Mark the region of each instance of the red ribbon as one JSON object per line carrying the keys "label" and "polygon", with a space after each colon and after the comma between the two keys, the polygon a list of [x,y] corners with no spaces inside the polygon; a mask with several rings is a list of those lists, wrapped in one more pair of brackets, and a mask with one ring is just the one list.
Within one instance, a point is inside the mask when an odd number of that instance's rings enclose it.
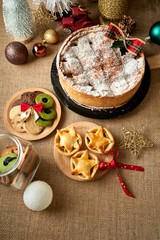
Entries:
{"label": "red ribbon", "polygon": [[[143,173],[144,169],[144,168],[139,166],[127,165],[122,164],[118,163],[115,162],[115,160],[118,156],[119,152],[117,148],[115,148],[116,150],[116,155],[114,158],[113,149],[112,147],[111,151],[111,155],[112,153],[113,159],[112,158],[111,162],[103,162],[99,164],[99,169],[100,171],[104,171],[110,168],[114,168],[118,167],[116,168],[127,169],[129,170],[142,171]],[[116,170],[115,168],[114,170],[116,173],[118,177],[121,184],[122,188],[126,195],[131,197],[136,198],[130,193],[129,192],[124,184],[117,171]]]}
{"label": "red ribbon", "polygon": [[123,32],[119,27],[112,23],[111,22],[105,35],[105,37],[107,37],[109,39],[114,41],[119,40],[124,42],[124,45],[127,50],[135,55],[137,55],[141,50],[144,47],[145,43],[145,42],[140,39],[136,38],[129,38],[125,36]]}
{"label": "red ribbon", "polygon": [[42,103],[39,103],[35,105],[31,106],[23,102],[21,105],[21,112],[24,112],[31,107],[37,112],[41,112],[43,107]]}

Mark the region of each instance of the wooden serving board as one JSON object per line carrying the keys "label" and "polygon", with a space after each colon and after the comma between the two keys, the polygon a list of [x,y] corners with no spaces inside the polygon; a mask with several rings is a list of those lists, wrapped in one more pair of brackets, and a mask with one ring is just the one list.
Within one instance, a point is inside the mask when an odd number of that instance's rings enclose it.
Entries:
{"label": "wooden serving board", "polygon": [[147,60],[149,64],[151,71],[152,69],[156,69],[160,68],[160,54],[157,55],[149,57],[147,57]]}
{"label": "wooden serving board", "polygon": [[[54,131],[58,124],[60,120],[61,116],[61,106],[58,100],[55,96],[55,95],[48,91],[48,90],[41,88],[27,88],[16,93],[8,100],[4,109],[4,123],[8,131],[12,134],[22,138],[26,140],[31,140],[29,141],[37,140],[41,139],[47,136]],[[9,113],[12,107],[12,105],[15,101],[16,100],[20,98],[23,93],[28,92],[33,92],[35,91],[40,91],[49,95],[54,99],[55,103],[54,107],[57,113],[57,115],[53,122],[52,126],[47,127],[43,129],[41,133],[34,135],[26,132],[22,133],[15,131],[12,126],[9,116]]]}
{"label": "wooden serving board", "polygon": [[[82,179],[77,176],[71,174],[70,159],[72,157],[65,156],[59,153],[56,149],[54,143],[54,158],[57,165],[60,170],[68,177],[74,180],[81,181],[90,181],[90,180]],[[80,150],[84,150],[88,149],[86,145],[85,144],[85,133],[90,129],[94,127],[98,126],[98,125],[91,122],[76,122],[78,123],[74,123],[66,127],[69,128],[73,126],[74,126],[77,132],[81,135],[82,139],[82,145]],[[97,155],[98,158],[100,162],[110,162],[113,158],[113,157],[110,152],[106,154],[97,154],[93,152],[93,154]],[[92,180],[99,178],[107,172],[108,171],[100,171],[98,169],[95,175],[91,180]]]}

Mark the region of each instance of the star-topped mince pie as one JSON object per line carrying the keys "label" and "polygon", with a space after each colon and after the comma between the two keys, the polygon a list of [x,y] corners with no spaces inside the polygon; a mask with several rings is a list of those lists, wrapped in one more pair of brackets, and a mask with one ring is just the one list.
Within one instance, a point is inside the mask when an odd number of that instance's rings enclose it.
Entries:
{"label": "star-topped mince pie", "polygon": [[70,156],[76,153],[80,148],[82,144],[82,140],[81,137],[76,130],[75,127],[70,127],[72,128],[65,128],[57,131],[55,138],[55,146],[58,151],[62,154],[68,156]]}
{"label": "star-topped mince pie", "polygon": [[88,148],[92,151],[96,153],[102,154],[106,153],[110,151],[114,144],[114,139],[111,133],[105,128],[101,126],[97,126],[99,127],[95,127],[86,132],[85,137],[85,142]]}
{"label": "star-topped mince pie", "polygon": [[99,164],[99,160],[98,160],[97,156],[92,153],[91,153],[87,150],[83,150],[78,152],[72,156],[70,161],[72,173],[70,174],[75,175],[82,179],[92,179],[96,172],[97,172]]}

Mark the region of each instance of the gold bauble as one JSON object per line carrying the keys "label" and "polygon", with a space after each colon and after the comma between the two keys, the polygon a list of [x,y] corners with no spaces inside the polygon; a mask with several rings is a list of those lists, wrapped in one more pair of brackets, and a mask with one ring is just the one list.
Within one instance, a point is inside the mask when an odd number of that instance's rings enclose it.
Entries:
{"label": "gold bauble", "polygon": [[54,44],[58,42],[58,35],[56,31],[52,29],[48,29],[44,34],[44,41],[50,44]]}

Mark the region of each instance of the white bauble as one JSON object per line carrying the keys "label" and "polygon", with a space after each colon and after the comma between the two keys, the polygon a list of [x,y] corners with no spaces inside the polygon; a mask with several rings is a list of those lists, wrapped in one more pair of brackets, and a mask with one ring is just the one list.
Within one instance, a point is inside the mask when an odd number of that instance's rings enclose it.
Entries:
{"label": "white bauble", "polygon": [[41,211],[45,209],[51,204],[53,197],[53,193],[52,189],[46,182],[40,181],[35,181],[28,185],[23,194],[23,200],[25,204],[30,210],[37,211]]}

